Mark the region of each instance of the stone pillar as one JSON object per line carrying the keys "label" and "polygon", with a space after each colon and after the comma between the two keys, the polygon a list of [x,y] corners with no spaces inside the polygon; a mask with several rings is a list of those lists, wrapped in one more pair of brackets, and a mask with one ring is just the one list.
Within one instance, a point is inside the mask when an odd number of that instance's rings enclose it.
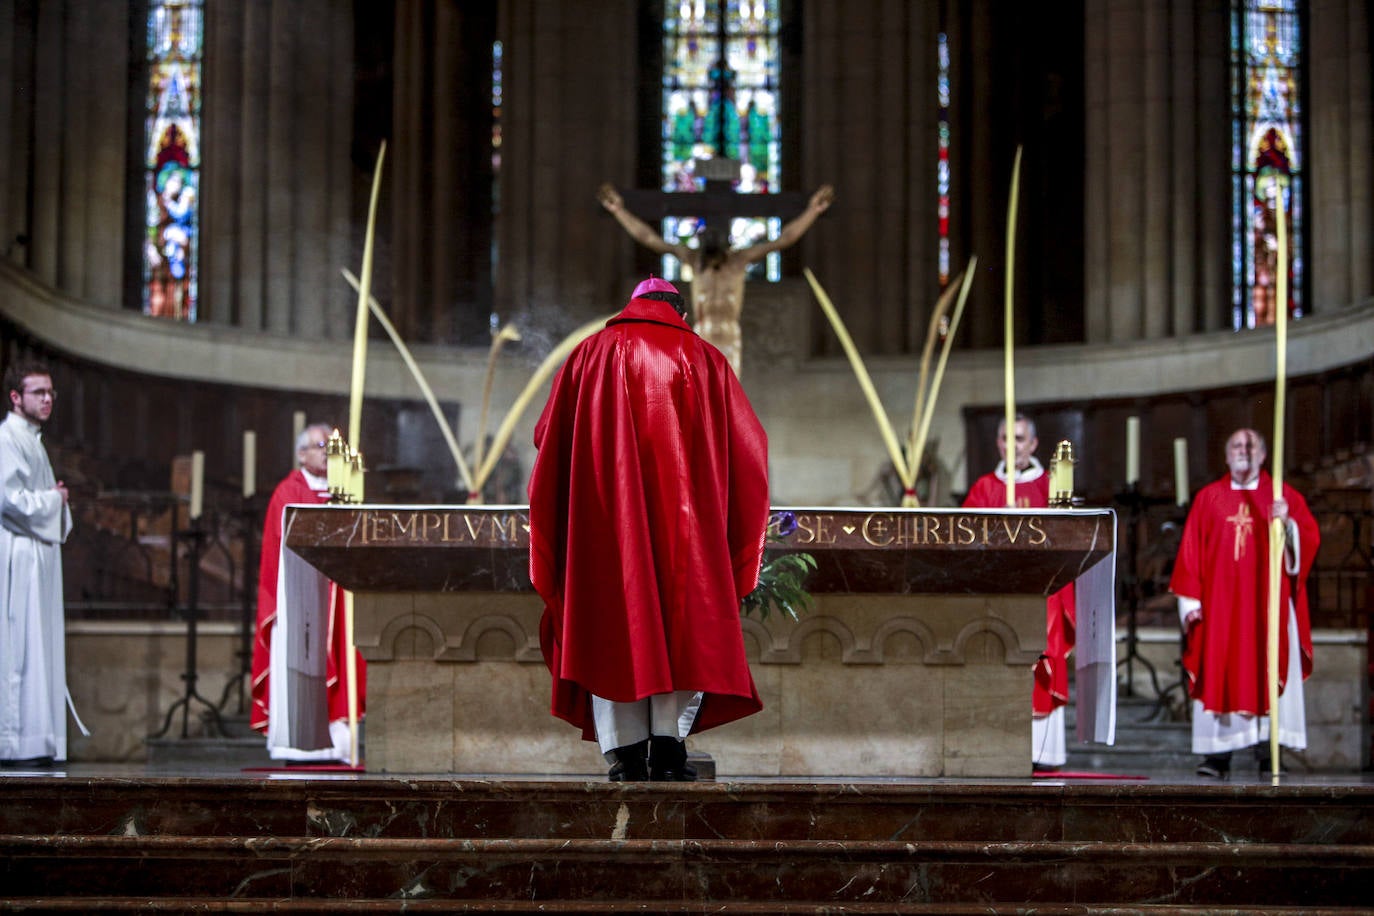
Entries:
{"label": "stone pillar", "polygon": [[[1199,281],[1194,291],[1193,321],[1191,329],[1176,323],[1175,333],[1186,334],[1191,330],[1211,331],[1231,327],[1231,209],[1229,193],[1218,190],[1230,186],[1231,130],[1229,116],[1229,73],[1230,21],[1228,8],[1223,4],[1203,3],[1197,8],[1195,21],[1197,66],[1196,101],[1192,109],[1198,137],[1189,160],[1182,161],[1178,174],[1190,183],[1190,215],[1186,216],[1193,229],[1181,237],[1195,239],[1191,255],[1197,264]],[[1188,29],[1187,21],[1176,26],[1180,32]]]}
{"label": "stone pillar", "polygon": [[[125,137],[128,112],[125,80],[110,80],[106,74],[129,72],[128,12],[118,4],[93,4],[76,15],[59,3],[8,4],[0,14],[0,70],[5,76],[3,163],[7,187],[0,209],[0,251],[11,249],[11,257],[33,270],[40,280],[94,304],[119,306],[124,267],[126,149],[120,138]],[[15,243],[19,235],[28,235],[28,244]]]}
{"label": "stone pillar", "polygon": [[351,228],[353,51],[351,14],[339,14],[330,0],[270,0],[264,3],[206,5],[205,98],[202,109],[203,159],[202,186],[201,319],[285,335],[344,337],[352,333],[350,304],[356,297],[338,274],[349,262]]}
{"label": "stone pillar", "polygon": [[[803,155],[787,158],[785,185],[808,191],[825,182],[836,183],[837,204],[799,244],[803,262],[811,267],[845,316],[849,330],[865,354],[903,353],[918,350],[925,336],[927,317],[939,292],[937,266],[936,123],[937,4],[882,3],[870,6],[807,4],[804,9],[805,71],[784,85],[784,92],[803,92]],[[832,330],[824,320],[813,322],[816,350],[839,353]]]}
{"label": "stone pillar", "polygon": [[1152,2],[1091,0],[1086,5],[1086,164],[1085,324],[1088,342],[1126,341],[1187,334],[1220,326],[1229,300],[1229,149],[1226,66],[1229,30],[1225,11],[1202,10],[1187,0],[1162,8]]}
{"label": "stone pillar", "polygon": [[389,150],[392,261],[394,272],[394,318],[403,336],[421,340],[459,340],[482,343],[490,309],[491,191],[491,46],[496,34],[496,11],[493,3],[452,3],[429,0],[402,0],[396,4],[393,108],[394,142]]}
{"label": "stone pillar", "polygon": [[635,245],[596,203],[596,188],[606,180],[623,187],[635,187],[637,138],[642,118],[657,124],[658,111],[636,110],[641,38],[637,29],[637,3],[630,0],[578,5],[576,9],[555,0],[519,0],[501,4],[500,34],[505,42],[505,107],[501,179],[501,209],[497,228],[500,252],[496,310],[506,315],[552,307],[579,317],[603,314],[624,303],[627,276],[634,276]]}
{"label": "stone pillar", "polygon": [[1371,137],[1370,35],[1367,4],[1354,0],[1317,0],[1308,18],[1308,121],[1310,128],[1307,140],[1308,194],[1309,308],[1316,312],[1336,308],[1374,295],[1370,266],[1374,255],[1374,238],[1371,234],[1374,200],[1369,174],[1374,164],[1374,141]]}

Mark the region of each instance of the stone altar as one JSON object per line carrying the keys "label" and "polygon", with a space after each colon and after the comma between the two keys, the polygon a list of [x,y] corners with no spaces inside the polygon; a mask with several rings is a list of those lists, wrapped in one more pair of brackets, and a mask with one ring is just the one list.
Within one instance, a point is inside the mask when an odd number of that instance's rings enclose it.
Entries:
{"label": "stone altar", "polygon": [[[1029,775],[1031,666],[1044,646],[1044,595],[1086,575],[1099,581],[1080,598],[1077,697],[1081,709],[1085,687],[1097,709],[1097,740],[1110,741],[1115,682],[1112,583],[1116,524],[1112,510],[792,509],[799,527],[776,551],[811,551],[819,564],[808,585],[816,600],[811,612],[795,622],[777,615],[742,620],[750,662],[765,708],[759,715],[689,738],[689,748],[711,753],[721,776],[851,776],[988,777]],[[541,601],[528,581],[528,516],[522,506],[299,506],[286,509],[284,548],[355,593],[355,642],[369,664],[365,758],[369,771],[603,775],[606,766],[595,746],[548,712],[550,683],[537,643]]]}

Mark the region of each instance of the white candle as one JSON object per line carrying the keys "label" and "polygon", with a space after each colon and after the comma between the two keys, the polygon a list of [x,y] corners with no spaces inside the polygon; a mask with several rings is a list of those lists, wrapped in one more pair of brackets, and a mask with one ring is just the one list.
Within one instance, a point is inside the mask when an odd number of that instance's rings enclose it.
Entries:
{"label": "white candle", "polygon": [[242,494],[245,499],[251,498],[256,493],[256,435],[254,430],[245,430],[243,434],[243,460],[242,483]]}
{"label": "white candle", "polygon": [[1127,417],[1126,426],[1126,483],[1128,487],[1137,484],[1139,480],[1139,465],[1140,421],[1138,416]]}
{"label": "white candle", "polygon": [[1181,506],[1188,504],[1190,495],[1188,477],[1188,451],[1186,438],[1179,437],[1174,439],[1176,505]]}
{"label": "white candle", "polygon": [[192,452],[191,471],[189,517],[193,520],[201,518],[203,503],[204,463],[204,451],[196,450]]}
{"label": "white candle", "polygon": [[293,414],[293,420],[292,435],[290,445],[290,456],[289,461],[291,467],[295,467],[297,463],[297,444],[306,424],[306,413],[303,411],[295,411]]}

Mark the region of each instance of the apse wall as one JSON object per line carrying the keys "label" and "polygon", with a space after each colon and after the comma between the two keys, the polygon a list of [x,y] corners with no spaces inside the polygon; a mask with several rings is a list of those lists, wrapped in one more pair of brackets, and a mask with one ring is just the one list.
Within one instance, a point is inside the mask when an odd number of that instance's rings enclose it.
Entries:
{"label": "apse wall", "polygon": [[[744,318],[744,385],[770,436],[774,504],[848,505],[874,501],[869,486],[887,464],[885,446],[850,365],[845,359],[804,357],[814,324],[825,321],[802,280],[790,280],[774,285],[749,285]],[[290,425],[293,391],[344,398],[348,392],[352,352],[351,345],[256,333],[215,325],[188,326],[88,305],[63,296],[12,265],[0,263],[0,315],[46,348],[77,360],[166,379],[282,391],[281,422]],[[1259,383],[1274,377],[1274,329],[1240,332],[1219,332],[1125,344],[1078,344],[1022,348],[1014,356],[1017,401],[1022,404],[1149,397]],[[946,470],[945,492],[965,488],[963,408],[1002,402],[1004,357],[1000,350],[955,350],[950,357],[930,435]],[[1374,302],[1370,300],[1320,312],[1291,325],[1287,367],[1294,378],[1364,361],[1374,352]],[[473,408],[479,404],[487,360],[486,349],[419,346],[414,354],[440,400]],[[898,437],[910,426],[918,367],[914,357],[881,357],[866,365]],[[372,339],[369,346],[366,390],[368,398],[420,402],[419,389],[387,339]],[[493,417],[501,417],[529,379],[535,354],[512,351],[500,361],[493,391]],[[513,437],[526,467],[533,456],[530,438],[542,397],[536,396]],[[464,444],[477,435],[471,426],[455,431]],[[1116,447],[1117,443],[1081,444],[1085,450]],[[469,410],[464,420],[474,422],[477,410]]]}

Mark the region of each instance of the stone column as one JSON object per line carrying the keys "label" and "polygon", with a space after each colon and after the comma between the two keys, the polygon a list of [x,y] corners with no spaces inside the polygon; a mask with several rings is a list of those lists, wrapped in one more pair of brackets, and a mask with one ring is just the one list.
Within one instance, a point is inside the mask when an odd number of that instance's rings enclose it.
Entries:
{"label": "stone column", "polygon": [[[31,268],[40,280],[94,304],[119,306],[124,265],[126,148],[123,143],[128,112],[125,80],[109,80],[107,74],[129,72],[129,30],[127,11],[118,4],[88,4],[77,12],[55,3],[9,4],[0,15],[0,65],[6,75],[4,162],[8,190],[0,207],[0,252],[13,246],[12,257]],[[18,235],[28,235],[28,244],[14,243]]]}
{"label": "stone column", "polygon": [[[837,204],[799,244],[803,257],[841,310],[859,347],[867,354],[911,352],[924,340],[928,314],[938,294],[936,162],[936,4],[887,3],[868,5],[807,4],[804,9],[805,71],[784,86],[784,92],[803,92],[803,156],[788,156],[786,185],[809,191],[823,182],[836,183]],[[819,351],[840,352],[827,322],[814,321],[814,345]]]}
{"label": "stone column", "polygon": [[1309,308],[1315,312],[1337,308],[1374,295],[1370,268],[1374,253],[1371,219],[1374,214],[1374,194],[1371,190],[1370,171],[1374,164],[1374,141],[1371,137],[1370,37],[1367,5],[1359,0],[1317,0],[1308,18],[1308,121],[1310,128],[1307,139],[1308,196]]}
{"label": "stone column", "polygon": [[1091,0],[1086,5],[1086,164],[1085,324],[1088,342],[1126,341],[1180,335],[1220,326],[1229,300],[1229,132],[1226,103],[1226,53],[1230,34],[1225,11],[1200,10],[1195,3],[1183,0],[1164,10],[1152,2]]}
{"label": "stone column", "polygon": [[603,314],[623,303],[637,254],[634,244],[596,203],[596,189],[605,180],[623,187],[635,187],[637,136],[643,118],[657,126],[657,111],[636,110],[642,41],[637,29],[637,3],[627,0],[573,6],[553,0],[519,0],[501,4],[501,35],[505,43],[505,106],[501,179],[501,209],[497,228],[500,253],[496,309],[504,315],[552,307],[579,317]]}
{"label": "stone column", "polygon": [[396,5],[393,108],[394,140],[389,151],[391,181],[391,248],[394,271],[394,317],[403,335],[420,340],[460,340],[481,343],[490,309],[491,191],[491,46],[496,34],[496,9],[492,3],[437,3],[432,0],[403,0]]}
{"label": "stone column", "polygon": [[265,3],[207,4],[202,184],[201,319],[256,330],[315,338],[351,335],[351,323],[340,319],[354,296],[339,275],[349,253],[353,74],[352,19],[327,0],[271,0]]}

